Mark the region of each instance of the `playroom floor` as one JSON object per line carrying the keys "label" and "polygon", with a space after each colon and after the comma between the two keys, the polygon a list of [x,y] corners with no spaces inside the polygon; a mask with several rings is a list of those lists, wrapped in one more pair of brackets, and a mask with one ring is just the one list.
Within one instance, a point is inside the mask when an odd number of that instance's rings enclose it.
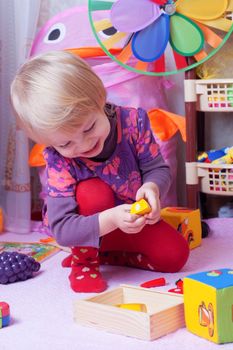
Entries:
{"label": "playroom floor", "polygon": [[[62,350],[66,349],[73,350],[89,349],[94,350],[117,349],[126,350],[187,350],[209,350],[220,349],[218,345],[193,335],[183,328],[173,333],[151,342],[109,333],[91,328],[77,325],[73,320],[73,302],[80,298],[85,298],[93,294],[76,294],[69,287],[68,278],[69,270],[61,268],[61,261],[68,253],[59,252],[42,263],[41,269],[37,276],[27,281],[4,285],[0,285],[0,300],[9,303],[11,310],[11,324],[7,327],[0,329],[0,350],[26,350],[30,348],[34,350]],[[208,238],[204,239],[201,247],[191,251],[191,256],[185,267],[179,274],[163,274],[169,284],[164,287],[157,288],[165,291],[176,286],[174,282],[190,273],[222,268],[233,268],[233,219],[218,219],[207,220],[212,232]],[[121,267],[103,266],[102,270],[110,289],[117,287],[121,284],[138,285],[142,282],[162,276],[162,274],[153,272]],[[42,236],[36,232],[27,235],[8,233],[3,233],[0,237],[1,241],[25,241],[29,242],[38,241]],[[221,345],[221,350],[233,349],[233,343]]]}

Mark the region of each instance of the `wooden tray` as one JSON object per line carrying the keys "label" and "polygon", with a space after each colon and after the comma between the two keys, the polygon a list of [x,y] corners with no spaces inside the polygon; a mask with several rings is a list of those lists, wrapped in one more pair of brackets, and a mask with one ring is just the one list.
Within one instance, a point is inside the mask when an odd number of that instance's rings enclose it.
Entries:
{"label": "wooden tray", "polygon": [[[146,340],[153,340],[158,338],[185,326],[184,313],[183,296],[176,294],[164,292],[159,292],[145,288],[123,285],[118,288],[97,295],[83,300],[77,300],[74,304],[74,319],[78,324],[85,325],[111,332]],[[115,305],[125,303],[141,303],[146,304],[147,312],[142,312],[118,308]]]}

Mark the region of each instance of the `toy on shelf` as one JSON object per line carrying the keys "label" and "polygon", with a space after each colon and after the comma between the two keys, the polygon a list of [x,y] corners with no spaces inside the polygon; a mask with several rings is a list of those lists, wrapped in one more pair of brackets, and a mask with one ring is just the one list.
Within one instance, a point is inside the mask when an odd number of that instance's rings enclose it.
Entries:
{"label": "toy on shelf", "polygon": [[233,162],[233,148],[229,148],[226,152],[227,153],[223,156],[213,161],[213,164],[232,164]]}
{"label": "toy on shelf", "polygon": [[233,171],[232,167],[233,161],[233,147],[225,147],[218,150],[212,150],[199,154],[198,159],[198,174],[201,178],[201,182],[203,189],[205,193],[228,195],[232,195],[233,187]]}
{"label": "toy on shelf", "polygon": [[215,164],[232,164],[233,162],[233,147],[225,147],[218,150],[212,150],[200,153],[198,156],[198,162],[210,163]]}
{"label": "toy on shelf", "polygon": [[143,215],[151,212],[151,208],[145,199],[142,199],[132,204],[130,212],[132,214]]}
{"label": "toy on shelf", "polygon": [[9,305],[5,302],[0,302],[0,328],[8,326],[10,322],[10,309]]}
{"label": "toy on shelf", "polygon": [[179,231],[187,241],[189,244],[190,249],[196,248],[201,245],[202,235],[202,230],[200,214],[200,210],[198,209],[194,210],[186,208],[178,207],[168,207],[161,210],[161,218],[166,222]]}
{"label": "toy on shelf", "polygon": [[195,334],[217,343],[222,343],[233,342],[233,321],[232,317],[233,313],[233,269],[221,269],[204,272],[201,272],[184,277],[184,300],[186,325],[188,330]]}
{"label": "toy on shelf", "polygon": [[209,60],[202,64],[197,67],[196,72],[197,76],[201,79],[224,79],[233,78],[232,66],[233,44],[233,36],[231,35],[227,41],[218,53],[209,59]]}

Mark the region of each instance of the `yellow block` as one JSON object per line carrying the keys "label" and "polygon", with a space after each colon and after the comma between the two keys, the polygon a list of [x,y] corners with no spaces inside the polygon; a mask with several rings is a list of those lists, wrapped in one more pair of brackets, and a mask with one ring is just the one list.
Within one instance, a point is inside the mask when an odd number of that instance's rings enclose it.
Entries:
{"label": "yellow block", "polygon": [[147,312],[147,309],[145,304],[139,303],[125,303],[121,304],[118,304],[114,306],[125,309],[127,309],[135,311],[143,312]]}
{"label": "yellow block", "polygon": [[217,309],[216,290],[215,288],[200,282],[188,278],[184,278],[184,293],[185,315],[185,320],[187,329],[193,333],[197,335],[217,343],[219,342],[218,328],[217,325],[218,323],[216,315],[217,315]]}
{"label": "yellow block", "polygon": [[130,213],[132,214],[143,215],[151,212],[151,209],[149,205],[146,201],[147,200],[142,199],[141,200],[134,203],[132,205]]}
{"label": "yellow block", "polygon": [[4,231],[3,230],[3,212],[1,208],[0,209],[0,232]]}
{"label": "yellow block", "polygon": [[200,210],[198,209],[194,210],[186,208],[178,207],[166,207],[161,210],[161,218],[166,222],[179,231],[187,241],[189,244],[190,249],[196,248],[201,245],[202,235],[201,221],[200,214]]}

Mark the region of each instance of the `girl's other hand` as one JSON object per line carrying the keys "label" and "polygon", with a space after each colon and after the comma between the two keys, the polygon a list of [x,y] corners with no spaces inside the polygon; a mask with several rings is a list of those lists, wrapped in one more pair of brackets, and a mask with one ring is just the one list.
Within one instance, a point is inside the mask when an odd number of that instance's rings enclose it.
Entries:
{"label": "girl's other hand", "polygon": [[114,212],[113,214],[115,223],[119,229],[126,233],[131,234],[137,233],[141,231],[145,225],[146,224],[146,220],[145,216],[138,215],[132,214],[130,213],[131,205],[129,204],[124,204],[118,206],[114,208]]}
{"label": "girl's other hand", "polygon": [[145,214],[143,217],[145,218],[147,224],[153,225],[154,224],[160,220],[160,209],[161,211],[160,202],[160,198],[159,190],[158,186],[155,183],[150,182],[143,184],[138,190],[136,196],[136,201],[137,201],[144,198],[147,201],[151,208],[151,212],[149,214]]}
{"label": "girl's other hand", "polygon": [[114,230],[118,228],[124,232],[130,234],[134,234],[140,232],[145,225],[146,224],[146,220],[145,216],[141,216],[130,213],[131,205],[129,204],[123,204],[104,211],[99,213],[100,236],[103,236]]}

